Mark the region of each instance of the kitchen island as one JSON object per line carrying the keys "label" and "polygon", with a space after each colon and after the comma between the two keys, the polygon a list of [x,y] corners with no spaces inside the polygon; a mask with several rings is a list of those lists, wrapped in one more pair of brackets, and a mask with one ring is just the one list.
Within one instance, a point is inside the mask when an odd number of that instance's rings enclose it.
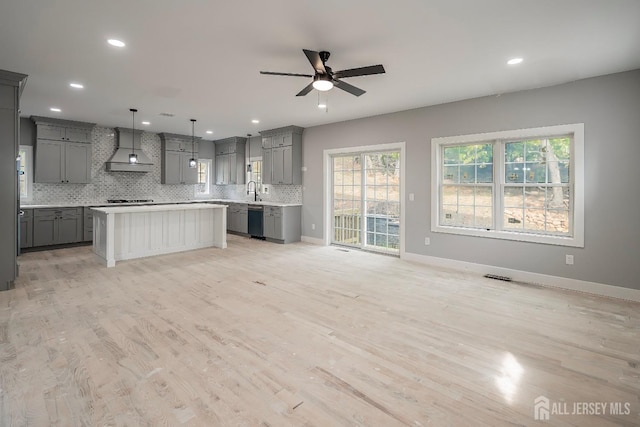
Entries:
{"label": "kitchen island", "polygon": [[93,208],[93,252],[109,267],[113,267],[118,261],[191,250],[208,247],[227,248],[226,237],[226,205],[202,203],[193,204],[179,204],[100,207]]}

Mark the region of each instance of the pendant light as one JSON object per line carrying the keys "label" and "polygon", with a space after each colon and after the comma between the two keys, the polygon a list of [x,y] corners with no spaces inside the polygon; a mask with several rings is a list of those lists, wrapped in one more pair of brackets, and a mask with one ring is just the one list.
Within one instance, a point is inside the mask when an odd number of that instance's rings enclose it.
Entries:
{"label": "pendant light", "polygon": [[247,173],[251,173],[252,172],[251,157],[250,152],[251,148],[251,136],[253,136],[249,133],[247,134],[248,144],[248,155],[249,161],[246,168],[247,168]]}
{"label": "pendant light", "polygon": [[137,154],[135,154],[135,113],[139,110],[132,108],[130,110],[132,113],[132,151],[130,155],[129,156],[129,163],[132,164],[137,164]]}
{"label": "pendant light", "polygon": [[189,160],[189,167],[194,169],[197,165],[197,160],[195,157],[195,153],[194,130],[196,119],[190,119],[192,123],[192,156]]}

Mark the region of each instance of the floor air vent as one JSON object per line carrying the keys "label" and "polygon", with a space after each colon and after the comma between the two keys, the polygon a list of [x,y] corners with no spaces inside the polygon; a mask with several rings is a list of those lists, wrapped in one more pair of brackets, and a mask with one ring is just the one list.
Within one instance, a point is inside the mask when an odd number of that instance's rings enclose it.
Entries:
{"label": "floor air vent", "polygon": [[504,276],[497,275],[491,274],[487,274],[483,276],[486,278],[488,278],[496,280],[511,282],[512,280],[512,278]]}

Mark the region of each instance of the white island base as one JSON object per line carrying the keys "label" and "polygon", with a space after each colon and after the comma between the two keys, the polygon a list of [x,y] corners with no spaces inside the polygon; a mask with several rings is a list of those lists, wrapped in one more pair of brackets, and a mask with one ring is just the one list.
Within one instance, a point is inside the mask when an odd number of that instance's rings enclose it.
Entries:
{"label": "white island base", "polygon": [[94,225],[93,232],[93,252],[109,267],[113,267],[118,261],[191,250],[208,247],[226,248],[226,210],[227,206],[201,203],[188,204],[125,206],[92,208]]}

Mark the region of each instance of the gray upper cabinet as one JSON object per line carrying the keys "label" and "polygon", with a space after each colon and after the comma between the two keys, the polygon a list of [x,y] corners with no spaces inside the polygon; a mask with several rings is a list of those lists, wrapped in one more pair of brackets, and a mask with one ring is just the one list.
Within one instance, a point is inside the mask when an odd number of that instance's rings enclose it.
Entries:
{"label": "gray upper cabinet", "polygon": [[201,138],[197,137],[193,141],[191,136],[162,133],[160,134],[161,142],[162,163],[161,172],[161,184],[197,184],[197,167],[193,168],[189,167],[189,160],[194,156],[198,159],[198,144]]}
{"label": "gray upper cabinet", "polygon": [[45,124],[39,124],[37,131],[37,138],[58,141],[68,141],[84,143],[91,143],[91,128],[69,127],[61,125]]}
{"label": "gray upper cabinet", "polygon": [[283,128],[275,129],[261,132],[262,140],[263,163],[262,176],[262,183],[267,184],[302,184],[302,128],[295,126],[290,126]]}
{"label": "gray upper cabinet", "polygon": [[245,175],[245,156],[246,138],[240,137],[233,137],[222,140],[214,141],[215,147],[215,167],[216,185],[221,185],[244,184],[246,180]]}
{"label": "gray upper cabinet", "polygon": [[54,119],[32,116],[32,120],[36,123],[37,131],[37,138],[35,150],[35,166],[34,182],[45,183],[86,184],[91,182],[92,147],[91,142],[91,131],[96,124]]}

